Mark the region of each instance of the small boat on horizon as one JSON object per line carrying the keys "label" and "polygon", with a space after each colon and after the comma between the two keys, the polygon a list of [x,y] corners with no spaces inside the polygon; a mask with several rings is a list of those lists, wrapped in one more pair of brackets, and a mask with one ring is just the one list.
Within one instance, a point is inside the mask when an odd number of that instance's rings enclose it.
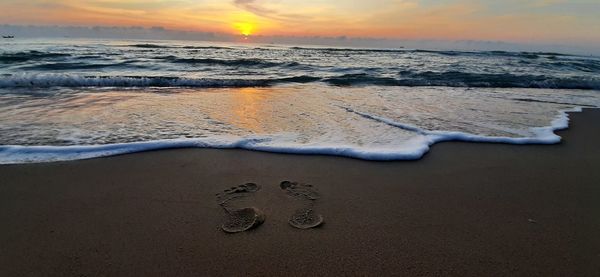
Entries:
{"label": "small boat on horizon", "polygon": [[13,35],[9,35],[7,36],[2,36],[2,38],[6,39],[10,39],[15,37]]}

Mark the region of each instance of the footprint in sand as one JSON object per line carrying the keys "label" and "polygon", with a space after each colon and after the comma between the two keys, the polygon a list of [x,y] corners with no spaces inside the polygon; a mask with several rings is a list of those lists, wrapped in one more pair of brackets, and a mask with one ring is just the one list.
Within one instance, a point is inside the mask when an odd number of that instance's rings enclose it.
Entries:
{"label": "footprint in sand", "polygon": [[264,213],[257,208],[253,207],[246,207],[238,208],[231,205],[235,203],[229,203],[232,201],[239,198],[245,198],[260,190],[260,186],[253,183],[247,183],[226,190],[216,195],[218,204],[225,210],[226,214],[225,222],[221,227],[223,231],[230,233],[235,233],[245,231],[256,227],[263,223],[265,219]]}
{"label": "footprint in sand", "polygon": [[304,206],[296,210],[289,219],[289,224],[295,228],[304,229],[313,228],[322,225],[324,221],[322,215],[317,213],[314,209],[315,201],[321,197],[319,195],[311,185],[296,182],[284,181],[280,183],[281,189],[285,190],[287,194],[301,201],[304,205]]}

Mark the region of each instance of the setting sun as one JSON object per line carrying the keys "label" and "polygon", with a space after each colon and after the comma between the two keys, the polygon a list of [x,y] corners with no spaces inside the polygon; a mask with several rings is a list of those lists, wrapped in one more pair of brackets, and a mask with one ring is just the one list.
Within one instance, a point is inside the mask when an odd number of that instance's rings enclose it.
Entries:
{"label": "setting sun", "polygon": [[250,35],[254,32],[255,28],[254,24],[252,24],[247,22],[244,22],[240,23],[236,23],[234,24],[234,28],[239,31],[239,33],[245,36],[249,36]]}

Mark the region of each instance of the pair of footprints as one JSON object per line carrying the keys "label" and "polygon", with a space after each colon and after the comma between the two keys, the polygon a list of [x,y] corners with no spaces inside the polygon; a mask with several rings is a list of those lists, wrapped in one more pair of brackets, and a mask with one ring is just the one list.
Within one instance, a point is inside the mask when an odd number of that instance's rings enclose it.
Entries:
{"label": "pair of footprints", "polygon": [[[247,183],[226,190],[217,194],[217,203],[224,209],[227,214],[226,222],[221,227],[223,231],[230,233],[235,233],[245,231],[257,227],[265,221],[265,216],[263,212],[255,207],[234,208],[229,205],[231,201],[238,198],[246,197],[260,190],[260,186],[254,183]],[[314,210],[314,202],[319,198],[319,194],[313,189],[312,185],[295,182],[285,181],[280,183],[280,188],[285,191],[288,195],[305,202],[307,204],[301,208],[296,210],[289,219],[289,224],[295,228],[306,229],[317,227],[323,223],[323,217]]]}

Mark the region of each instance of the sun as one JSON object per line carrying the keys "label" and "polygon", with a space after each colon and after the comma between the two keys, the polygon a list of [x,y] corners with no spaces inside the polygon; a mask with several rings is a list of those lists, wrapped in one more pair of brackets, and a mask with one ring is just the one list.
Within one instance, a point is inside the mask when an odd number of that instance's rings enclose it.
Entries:
{"label": "sun", "polygon": [[253,34],[255,29],[256,29],[254,24],[247,22],[238,22],[233,25],[235,29],[239,31],[239,33],[247,37]]}

